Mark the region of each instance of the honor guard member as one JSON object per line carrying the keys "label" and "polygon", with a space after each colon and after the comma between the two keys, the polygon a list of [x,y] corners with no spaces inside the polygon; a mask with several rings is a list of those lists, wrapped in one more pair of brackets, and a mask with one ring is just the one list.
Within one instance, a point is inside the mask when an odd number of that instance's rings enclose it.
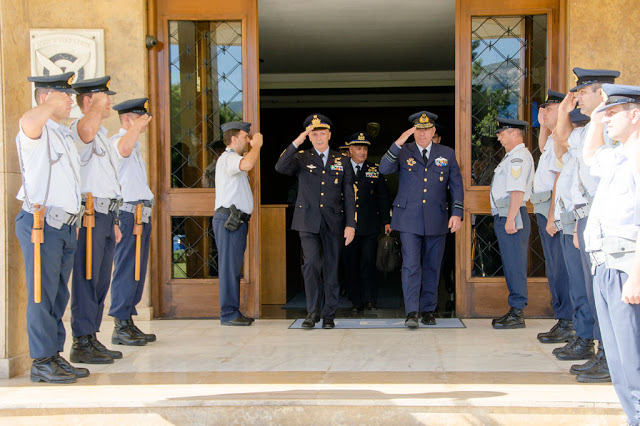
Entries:
{"label": "honor guard member", "polygon": [[75,383],[77,377],[87,377],[89,373],[88,369],[75,368],[59,354],[63,351],[66,333],[62,318],[69,299],[68,282],[77,245],[77,222],[82,218],[80,183],[80,167],[78,155],[71,132],[59,122],[69,117],[72,105],[71,94],[75,93],[69,83],[73,76],[73,71],[63,74],[28,78],[35,86],[36,107],[26,112],[20,119],[16,143],[23,184],[16,197],[24,203],[16,218],[15,231],[23,253],[28,297],[27,306],[27,326],[30,356],[33,360],[29,377],[33,382],[64,383]]}
{"label": "honor guard member", "polygon": [[[432,143],[437,115],[423,110],[408,117],[413,126],[401,135],[391,146],[383,157],[379,168],[381,173],[386,174],[398,172],[399,184],[398,194],[393,202],[393,213],[391,221],[391,228],[400,232],[403,262],[401,274],[406,315],[405,325],[410,328],[418,328],[418,312],[421,312],[421,322],[426,325],[436,325],[434,314],[437,304],[437,292],[447,231],[456,232],[461,226],[463,210],[463,190],[461,174],[453,149],[439,144]],[[450,218],[447,202],[447,191],[451,193],[452,209]],[[410,135],[414,136],[415,142],[406,143]]]}
{"label": "honor guard member", "polygon": [[[320,309],[322,308],[323,328],[335,328],[334,320],[339,296],[338,269],[341,244],[349,245],[355,236],[356,218],[355,212],[354,175],[349,159],[329,148],[331,122],[326,116],[319,114],[311,114],[304,122],[305,130],[287,147],[278,160],[275,167],[279,173],[298,177],[299,186],[291,229],[299,231],[303,255],[302,269],[304,280],[308,314],[301,327],[313,328],[320,319]],[[298,147],[306,140],[307,135],[313,145],[312,149],[298,151]]]}
{"label": "honor guard member", "polygon": [[263,140],[261,133],[254,134],[253,138],[249,138],[251,123],[237,121],[223,124],[221,127],[226,150],[218,159],[215,175],[216,188],[215,213],[212,222],[218,254],[220,317],[222,325],[233,326],[249,326],[254,320],[244,316],[240,311],[240,280],[247,241],[248,225],[253,209],[253,197],[247,173],[253,169],[258,160]]}
{"label": "honor guard member", "polygon": [[157,339],[155,335],[143,333],[133,322],[132,316],[137,314],[136,306],[141,300],[145,281],[151,232],[151,213],[155,198],[148,185],[146,168],[140,152],[139,135],[145,132],[151,117],[145,106],[148,98],[138,98],[119,103],[112,108],[119,113],[121,128],[110,140],[118,158],[118,170],[123,198],[118,217],[120,223],[121,241],[116,245],[114,255],[114,269],[111,290],[111,304],[109,315],[114,317],[115,326],[112,336],[112,343],[133,346],[142,346]]}
{"label": "honor guard member", "polygon": [[533,205],[545,259],[545,266],[552,298],[552,305],[554,316],[558,321],[549,332],[538,334],[537,339],[543,343],[551,343],[564,342],[573,336],[572,313],[572,305],[569,294],[569,278],[562,251],[562,234],[556,230],[554,213],[555,203],[552,197],[557,176],[562,169],[561,160],[557,159],[554,140],[557,136],[555,130],[558,114],[558,105],[566,95],[549,89],[546,102],[540,105],[538,119],[540,124],[539,143],[541,154],[534,177],[533,190],[530,200]]}
{"label": "honor guard member", "polygon": [[119,228],[116,223],[118,209],[123,200],[117,170],[117,155],[107,137],[107,129],[100,124],[109,117],[111,102],[109,96],[116,94],[108,88],[110,76],[76,82],[72,86],[78,93],[76,100],[83,115],[71,124],[70,128],[80,157],[80,166],[81,188],[85,212],[84,223],[78,233],[78,248],[75,254],[71,293],[71,325],[73,336],[73,345],[70,352],[71,362],[95,364],[113,363],[113,360],[122,358],[122,352],[109,350],[95,337],[101,326],[105,300],[111,280],[114,248],[121,236]]}
{"label": "honor guard member", "polygon": [[[636,160],[640,149],[640,86],[631,86],[604,84],[602,89],[606,103],[600,104],[591,116],[594,137],[586,136],[583,151],[585,164],[591,167],[591,173],[601,178],[593,202],[584,236],[587,251],[591,254],[594,271],[594,294],[604,347],[612,381],[630,425],[640,425],[640,326],[640,275],[640,256],[637,252],[640,223],[640,205],[638,201],[638,180]],[[602,134],[601,127],[607,125],[609,136],[622,144],[612,149],[605,146],[605,141],[598,137]]]}
{"label": "honor guard member", "polygon": [[527,282],[528,250],[530,231],[530,219],[525,204],[531,195],[534,175],[534,164],[532,156],[524,144],[524,137],[528,123],[524,121],[499,117],[497,134],[499,141],[506,151],[505,157],[495,169],[490,191],[491,212],[494,218],[494,228],[498,243],[506,282],[509,292],[508,302],[510,309],[505,315],[492,321],[493,329],[503,329],[525,328],[523,309],[527,306],[528,298]]}
{"label": "honor guard member", "polygon": [[384,176],[379,173],[378,164],[367,161],[368,151],[371,141],[370,135],[366,133],[356,133],[349,138],[350,164],[354,172],[355,178],[354,186],[356,203],[357,227],[354,241],[343,249],[342,258],[346,281],[348,284],[351,301],[358,310],[367,309],[376,309],[377,299],[377,280],[375,266],[376,262],[377,238],[381,225],[384,225],[385,233],[390,233],[390,208],[387,189]]}

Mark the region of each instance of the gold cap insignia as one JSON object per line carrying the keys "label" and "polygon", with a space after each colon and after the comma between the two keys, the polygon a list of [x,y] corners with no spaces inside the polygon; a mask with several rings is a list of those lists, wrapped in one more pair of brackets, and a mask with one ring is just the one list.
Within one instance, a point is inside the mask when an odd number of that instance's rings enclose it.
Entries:
{"label": "gold cap insignia", "polygon": [[429,118],[426,113],[424,113],[420,116],[419,121],[420,122],[418,123],[423,124],[429,123]]}
{"label": "gold cap insignia", "polygon": [[312,125],[315,126],[313,127],[321,125],[321,120],[316,116],[318,115],[314,115],[314,117],[312,121]]}
{"label": "gold cap insignia", "polygon": [[574,73],[574,81],[577,83],[579,79],[579,76],[578,78],[577,74]]}
{"label": "gold cap insignia", "polygon": [[360,133],[357,139],[360,141],[365,141],[365,137],[363,133]]}
{"label": "gold cap insignia", "polygon": [[75,76],[75,73],[68,79],[67,84],[71,85],[73,80],[74,80]]}

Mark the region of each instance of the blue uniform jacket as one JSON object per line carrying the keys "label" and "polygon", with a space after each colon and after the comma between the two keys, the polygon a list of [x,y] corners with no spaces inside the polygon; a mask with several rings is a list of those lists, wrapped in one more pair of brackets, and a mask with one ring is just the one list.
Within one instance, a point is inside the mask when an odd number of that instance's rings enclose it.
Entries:
{"label": "blue uniform jacket", "polygon": [[452,215],[463,217],[463,187],[461,174],[453,149],[439,144],[432,144],[427,166],[425,166],[421,153],[415,142],[405,143],[400,149],[394,142],[380,162],[379,171],[384,174],[399,173],[399,184],[398,193],[393,203],[393,213],[391,221],[392,229],[402,232],[407,232],[419,235],[442,235],[447,233],[449,216],[447,201],[447,188],[450,192],[452,203]]}
{"label": "blue uniform jacket", "polygon": [[355,185],[357,189],[356,196],[357,226],[357,235],[369,235],[378,233],[381,224],[385,225],[390,223],[390,207],[387,187],[384,176],[380,174],[377,164],[366,161],[362,164],[361,177],[355,180]]}
{"label": "blue uniform jacket", "polygon": [[324,218],[332,232],[342,235],[345,225],[356,228],[355,211],[354,180],[354,173],[349,159],[340,155],[337,151],[329,150],[326,166],[323,167],[323,163],[315,149],[298,151],[294,144],[290,144],[281,155],[275,166],[277,172],[291,176],[296,175],[299,182],[298,191],[292,225],[292,229],[303,232],[319,233],[322,218]]}

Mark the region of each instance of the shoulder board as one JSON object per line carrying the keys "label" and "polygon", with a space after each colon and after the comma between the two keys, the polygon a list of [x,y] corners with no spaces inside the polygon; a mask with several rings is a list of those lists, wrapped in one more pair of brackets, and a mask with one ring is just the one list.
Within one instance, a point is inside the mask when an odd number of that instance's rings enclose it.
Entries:
{"label": "shoulder board", "polygon": [[298,153],[304,153],[304,150],[299,150]]}
{"label": "shoulder board", "polygon": [[378,166],[380,165],[377,163],[375,163],[376,168]]}
{"label": "shoulder board", "polygon": [[519,158],[515,158],[510,161],[513,163],[522,163],[523,161],[523,159]]}

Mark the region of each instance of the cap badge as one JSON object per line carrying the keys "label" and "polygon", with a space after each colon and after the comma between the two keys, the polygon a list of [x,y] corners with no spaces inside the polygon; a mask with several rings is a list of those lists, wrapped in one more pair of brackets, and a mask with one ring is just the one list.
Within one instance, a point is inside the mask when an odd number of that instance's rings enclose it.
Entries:
{"label": "cap badge", "polygon": [[314,115],[314,118],[312,120],[312,126],[316,127],[321,125],[321,120],[316,116],[318,115]]}
{"label": "cap badge", "polygon": [[423,113],[419,118],[419,123],[423,124],[428,123],[429,123],[429,118],[426,113]]}
{"label": "cap badge", "polygon": [[357,141],[365,141],[365,137],[363,133],[360,133],[357,139],[359,140]]}
{"label": "cap badge", "polygon": [[71,85],[74,78],[75,77],[75,73],[68,79],[67,84],[70,85]]}

